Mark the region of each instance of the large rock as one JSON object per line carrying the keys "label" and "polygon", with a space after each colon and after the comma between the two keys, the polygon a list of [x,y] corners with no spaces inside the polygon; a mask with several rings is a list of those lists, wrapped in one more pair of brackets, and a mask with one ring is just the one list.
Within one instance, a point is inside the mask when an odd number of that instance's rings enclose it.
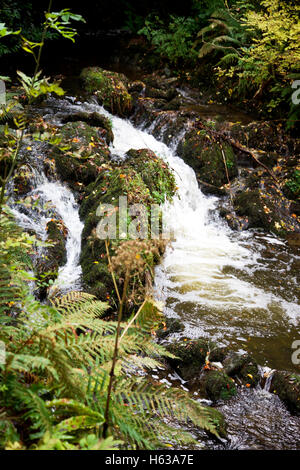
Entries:
{"label": "large rock", "polygon": [[88,94],[92,94],[97,97],[98,102],[104,106],[108,110],[113,113],[121,116],[125,116],[129,115],[132,109],[132,98],[128,91],[128,86],[129,82],[125,75],[110,71],[105,70],[99,67],[88,67],[83,69],[80,76],[84,89]]}
{"label": "large rock", "polygon": [[231,146],[227,143],[215,138],[209,131],[193,128],[185,134],[185,136],[179,144],[178,148],[178,152],[185,162],[193,168],[200,183],[203,182],[218,188],[228,183],[228,178],[230,180],[238,174],[236,157]]}
{"label": "large rock", "polygon": [[200,386],[199,389],[200,394],[215,402],[219,400],[225,400],[229,399],[235,395],[237,391],[236,386],[234,380],[227,375],[224,371],[216,370],[204,370],[199,379]]}
{"label": "large rock", "polygon": [[287,233],[300,232],[300,217],[292,212],[292,201],[286,198],[282,190],[264,170],[260,169],[251,171],[246,181],[246,189],[236,193],[233,199],[234,204],[234,208],[238,216],[246,217],[249,228],[261,228],[276,233],[281,236],[286,236]]}
{"label": "large rock", "polygon": [[171,343],[167,347],[168,351],[177,357],[173,359],[168,359],[171,365],[179,374],[184,380],[190,380],[199,376],[204,365],[208,353],[210,350],[209,359],[211,361],[220,362],[225,356],[224,348],[219,348],[207,338],[200,338],[196,340],[185,339]]}
{"label": "large rock", "polygon": [[296,374],[292,374],[287,372],[275,371],[273,375],[270,390],[270,392],[277,394],[281,400],[285,403],[288,409],[293,413],[300,416],[300,376]]}
{"label": "large rock", "polygon": [[87,185],[94,182],[97,178],[99,174],[101,165],[105,162],[110,160],[110,152],[104,137],[102,137],[102,132],[103,128],[92,127],[84,122],[69,122],[61,127],[60,132],[62,139],[59,145],[50,149],[50,157],[55,158],[56,169],[61,179],[67,182],[71,189],[80,192],[84,192]]}
{"label": "large rock", "polygon": [[230,351],[226,356],[223,362],[224,371],[228,376],[232,377],[237,378],[245,385],[251,387],[255,387],[258,383],[260,379],[260,375],[257,363],[249,354],[241,354],[237,352]]}
{"label": "large rock", "polygon": [[[130,150],[127,155],[127,159],[121,164],[111,161],[102,165],[97,180],[86,188],[86,195],[82,202],[80,209],[80,216],[85,222],[82,237],[81,263],[84,281],[92,293],[102,299],[107,297],[113,290],[111,276],[107,268],[105,245],[104,241],[98,238],[96,228],[101,218],[96,214],[98,207],[102,204],[111,204],[115,209],[117,215],[118,213],[119,196],[126,196],[128,205],[135,204],[142,204],[149,210],[151,204],[160,204],[167,198],[171,199],[175,191],[175,179],[167,164],[148,149]],[[116,237],[111,246],[117,247],[120,240],[120,235],[118,229],[118,216]],[[131,222],[132,217],[128,216],[127,224]],[[158,259],[152,259],[154,264]]]}

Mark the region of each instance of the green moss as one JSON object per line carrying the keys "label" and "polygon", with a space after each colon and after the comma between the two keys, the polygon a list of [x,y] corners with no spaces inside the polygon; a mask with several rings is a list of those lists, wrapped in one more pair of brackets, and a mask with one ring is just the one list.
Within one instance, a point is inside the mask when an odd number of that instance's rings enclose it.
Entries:
{"label": "green moss", "polygon": [[170,344],[167,348],[177,358],[169,360],[171,364],[186,381],[197,376],[200,372],[205,363],[205,361],[208,351],[211,351],[210,356],[210,361],[221,361],[224,357],[224,352],[222,348],[218,348],[215,343],[212,342],[206,338],[202,338],[195,340],[182,340]]}
{"label": "green moss", "polygon": [[289,410],[296,415],[300,415],[300,376],[296,374],[292,374],[285,372],[275,371],[272,380],[270,391],[278,395],[280,399],[284,402]]}
{"label": "green moss", "polygon": [[[146,149],[140,150],[129,150],[127,159],[120,164],[113,162],[103,164],[100,168],[97,180],[85,187],[85,195],[80,208],[80,215],[85,221],[82,237],[81,263],[84,281],[90,288],[92,293],[102,298],[108,292],[112,292],[113,288],[110,275],[107,270],[106,254],[104,241],[97,238],[96,227],[101,218],[96,215],[96,211],[101,204],[111,204],[117,208],[120,196],[126,196],[128,205],[139,203],[144,205],[150,213],[151,204],[160,202],[172,197],[175,191],[175,179],[167,165],[152,152]],[[118,246],[119,240],[119,218],[117,215],[117,239],[111,244],[111,248]],[[149,265],[153,266],[158,260],[150,253],[147,260]],[[132,220],[128,214],[127,222],[128,226]]]}
{"label": "green moss", "polygon": [[[80,191],[84,191],[86,185],[96,180],[98,176],[100,167],[105,161],[109,161],[110,157],[110,151],[104,139],[99,136],[98,129],[90,126],[84,122],[72,122],[66,124],[61,128],[60,132],[62,139],[60,144],[60,148],[56,147],[52,147],[51,155],[55,160],[57,170],[62,180],[67,181],[71,188]],[[62,147],[68,150],[61,150]]]}
{"label": "green moss", "polygon": [[83,83],[85,91],[89,93],[93,93],[104,107],[113,113],[116,113],[122,116],[129,114],[132,108],[132,98],[127,89],[128,81],[124,75],[102,69],[99,67],[89,67],[82,70],[80,77]]}
{"label": "green moss", "polygon": [[[188,132],[182,142],[179,144],[178,151],[184,160],[194,169],[199,180],[214,186],[219,187],[228,183],[227,171],[230,180],[237,175],[237,160],[232,148],[229,144],[217,141],[213,135],[209,131],[193,129]],[[227,172],[224,164],[224,156],[226,162]],[[222,149],[225,155],[223,156]]]}
{"label": "green moss", "polygon": [[283,189],[286,195],[292,199],[299,200],[300,198],[300,170],[295,170],[292,174],[290,179],[287,180]]}
{"label": "green moss", "polygon": [[204,386],[208,398],[215,402],[220,399],[225,400],[229,399],[236,394],[237,390],[234,381],[223,372],[221,371],[212,370],[212,371],[205,372]]}

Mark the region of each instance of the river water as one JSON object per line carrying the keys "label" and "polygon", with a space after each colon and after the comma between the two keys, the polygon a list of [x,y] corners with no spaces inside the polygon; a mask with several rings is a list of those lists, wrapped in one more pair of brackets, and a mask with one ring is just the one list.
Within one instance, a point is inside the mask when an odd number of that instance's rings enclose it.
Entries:
{"label": "river water", "polygon": [[[49,107],[44,109],[44,117],[60,126],[59,112],[97,111],[110,118],[113,126],[114,139],[110,153],[122,159],[129,149],[149,148],[168,163],[174,173],[178,189],[172,203],[165,203],[163,209],[165,224],[173,235],[161,264],[156,268],[154,295],[165,303],[165,316],[180,318],[185,326],[184,331],[173,335],[168,341],[184,336],[191,338],[209,337],[221,345],[228,346],[238,351],[247,351],[252,353],[261,366],[299,372],[299,366],[294,365],[291,360],[293,340],[299,339],[299,288],[294,268],[299,262],[300,256],[289,248],[281,239],[263,232],[233,232],[217,214],[217,198],[206,196],[199,189],[194,171],[176,155],[176,140],[169,147],[155,138],[145,129],[134,127],[131,122],[112,115],[96,104],[90,103],[77,103],[70,99],[49,101]],[[259,388],[240,392],[237,397],[219,406],[229,422],[229,441],[219,446],[227,448],[300,448],[299,419],[290,416],[277,397]],[[58,181],[50,181],[42,172],[37,171],[31,196],[38,196],[41,202],[37,209],[13,208],[20,224],[35,231],[43,238],[47,221],[51,219],[51,212],[60,216],[68,230],[67,246],[67,262],[60,270],[56,283],[70,289],[80,287],[81,268],[79,264],[81,231],[83,226],[78,214],[78,207],[70,190]],[[220,448],[214,443],[206,443],[209,447]]]}

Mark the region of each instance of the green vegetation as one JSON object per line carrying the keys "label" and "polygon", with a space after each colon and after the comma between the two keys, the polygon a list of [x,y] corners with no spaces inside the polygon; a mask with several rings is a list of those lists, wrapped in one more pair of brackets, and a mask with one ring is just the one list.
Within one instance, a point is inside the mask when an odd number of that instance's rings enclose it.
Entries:
{"label": "green vegetation", "polygon": [[196,67],[201,78],[204,70],[213,76],[215,83],[223,91],[225,99],[234,102],[246,100],[247,103],[256,108],[265,116],[283,117],[289,129],[294,127],[299,116],[299,107],[291,101],[293,80],[299,79],[300,54],[299,39],[300,28],[299,19],[299,5],[281,0],[271,0],[242,2],[237,0],[216,0],[212,2],[194,1],[194,15],[189,17],[180,17],[170,16],[169,23],[152,14],[145,21],[145,26],[138,32],[145,35],[163,59],[167,59],[178,72],[187,67]]}

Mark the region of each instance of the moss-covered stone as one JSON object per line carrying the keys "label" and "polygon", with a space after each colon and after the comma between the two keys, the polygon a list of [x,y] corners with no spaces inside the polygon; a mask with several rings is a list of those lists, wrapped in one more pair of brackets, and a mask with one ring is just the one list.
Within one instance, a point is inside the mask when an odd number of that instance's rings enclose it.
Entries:
{"label": "moss-covered stone", "polygon": [[205,363],[205,360],[209,351],[211,351],[209,357],[210,361],[215,361],[217,362],[222,361],[225,355],[223,348],[219,348],[207,338],[199,338],[201,339],[193,340],[185,339],[171,343],[167,347],[168,351],[177,357],[175,359],[167,359],[183,379],[188,380],[199,376],[201,370]]}
{"label": "moss-covered stone", "polygon": [[156,334],[158,338],[163,339],[173,333],[179,332],[184,330],[184,325],[179,319],[175,318],[166,318],[162,327],[156,331]]}
{"label": "moss-covered stone", "polygon": [[226,357],[223,361],[224,371],[227,375],[231,377],[237,377],[245,385],[253,387],[257,385],[260,379],[260,375],[257,363],[251,355],[247,354],[241,354],[237,352],[230,351]]}
{"label": "moss-covered stone", "polygon": [[69,113],[64,115],[60,118],[61,122],[65,123],[72,122],[77,122],[79,121],[84,122],[93,127],[97,127],[97,132],[98,136],[105,140],[108,145],[112,142],[114,138],[112,128],[112,124],[109,118],[100,113],[96,112],[91,112],[79,111],[75,113]]}
{"label": "moss-covered stone", "polygon": [[[237,160],[232,148],[229,144],[216,139],[209,131],[203,130],[191,129],[180,143],[178,147],[178,153],[184,160],[188,164],[195,170],[198,180],[214,186],[218,188],[223,185],[228,183],[227,174],[230,180],[237,175]],[[224,159],[226,160],[227,172],[225,166]]]}
{"label": "moss-covered stone", "polygon": [[281,400],[285,403],[287,407],[293,414],[300,415],[300,376],[296,374],[292,374],[287,372],[275,371],[273,375],[270,390],[273,393],[277,394]]}
{"label": "moss-covered stone", "polygon": [[200,378],[201,384],[200,390],[201,394],[205,393],[209,399],[215,402],[219,400],[225,400],[229,399],[235,395],[237,391],[236,386],[234,380],[227,375],[223,371],[215,370],[207,370],[209,371],[204,371]]}
{"label": "moss-covered stone", "polygon": [[47,232],[47,237],[46,241],[51,245],[44,249],[41,257],[35,260],[35,270],[37,278],[38,294],[41,299],[46,297],[49,281],[54,281],[57,277],[59,267],[64,265],[67,260],[66,248],[65,246],[67,235],[67,229],[61,219],[51,219],[47,224],[46,228]]}
{"label": "moss-covered stone", "polygon": [[128,84],[128,80],[125,75],[110,71],[105,70],[99,67],[88,67],[82,70],[80,77],[82,81],[85,91],[90,94],[94,94],[99,102],[101,104],[108,110],[113,113],[124,116],[128,115],[132,109],[132,98],[127,89]]}
{"label": "moss-covered stone", "polygon": [[238,215],[247,217],[248,226],[251,228],[259,227],[277,234],[283,236],[290,232],[300,232],[300,218],[295,214],[291,214],[291,201],[287,199],[279,188],[275,186],[267,176],[263,178],[258,178],[258,183],[254,186],[249,181],[249,187],[245,190],[237,194],[234,198],[234,207]]}
{"label": "moss-covered stone", "polygon": [[[126,196],[128,206],[132,204],[143,204],[149,211],[151,204],[159,204],[167,198],[171,198],[175,191],[175,179],[168,166],[152,152],[147,149],[140,150],[130,150],[125,161],[120,164],[112,161],[101,166],[97,180],[86,188],[86,195],[82,202],[80,209],[80,215],[85,221],[82,237],[81,263],[84,281],[94,294],[101,298],[108,295],[114,295],[114,291],[107,265],[106,254],[104,241],[99,239],[96,232],[96,228],[101,218],[96,214],[98,207],[102,204],[110,204],[115,207],[116,217],[118,213],[119,196]],[[117,216],[117,228],[116,239],[111,245],[111,249],[119,244],[120,236]],[[130,224],[132,218],[128,215],[126,223]],[[151,263],[158,262],[154,258]]]}
{"label": "moss-covered stone", "polygon": [[61,127],[60,132],[62,138],[59,147],[52,147],[50,156],[55,159],[56,168],[59,175],[62,180],[67,182],[72,189],[80,192],[85,191],[85,186],[95,181],[99,174],[101,165],[110,159],[110,152],[108,147],[98,128],[92,127],[84,122],[69,122]]}
{"label": "moss-covered stone", "polygon": [[31,191],[32,189],[32,181],[34,177],[34,174],[32,169],[29,165],[25,164],[19,167],[13,178],[14,188],[17,191],[18,195],[23,195]]}

